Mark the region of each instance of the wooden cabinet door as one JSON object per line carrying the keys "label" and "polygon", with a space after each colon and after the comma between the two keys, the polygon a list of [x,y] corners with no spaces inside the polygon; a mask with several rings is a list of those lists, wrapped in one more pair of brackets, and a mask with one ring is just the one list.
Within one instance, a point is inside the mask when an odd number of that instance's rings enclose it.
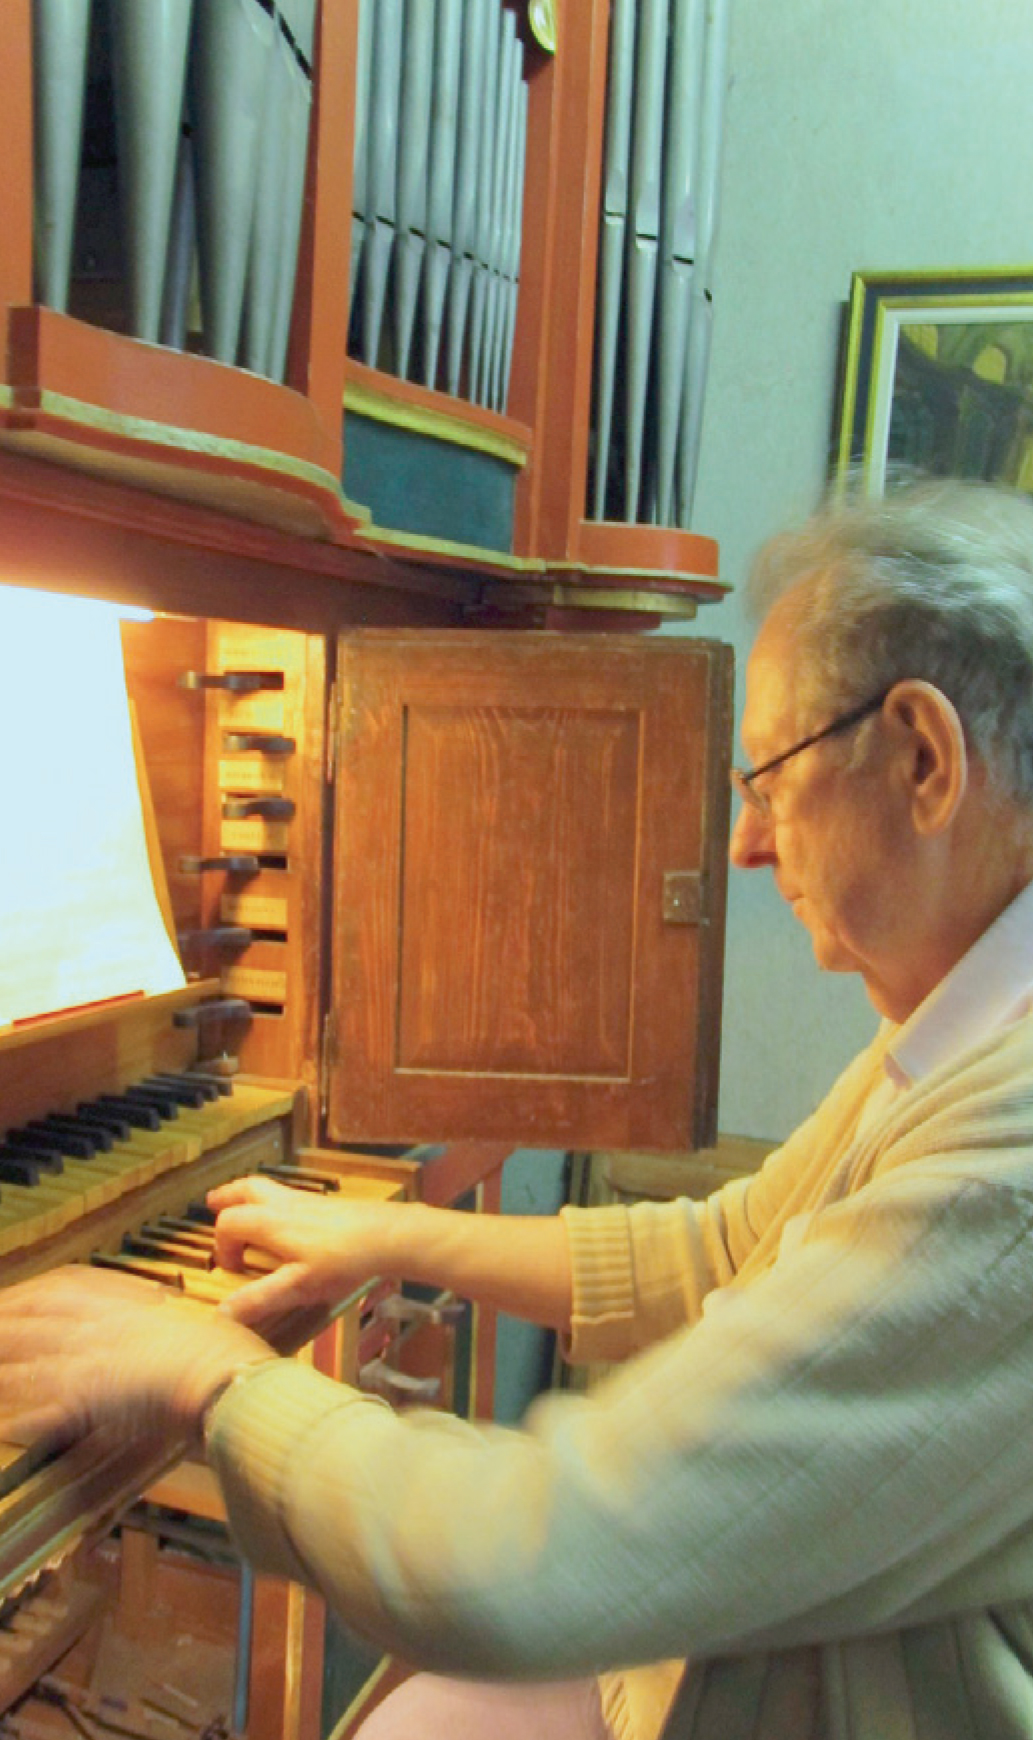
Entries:
{"label": "wooden cabinet door", "polygon": [[438,1140],[472,1136],[542,1147],[690,1147],[714,1140],[723,936],[731,694],[731,651],[709,641],[550,634],[370,630],[347,635],[339,644],[332,934],[331,1015],[325,1084],[328,1134],[332,1140]]}

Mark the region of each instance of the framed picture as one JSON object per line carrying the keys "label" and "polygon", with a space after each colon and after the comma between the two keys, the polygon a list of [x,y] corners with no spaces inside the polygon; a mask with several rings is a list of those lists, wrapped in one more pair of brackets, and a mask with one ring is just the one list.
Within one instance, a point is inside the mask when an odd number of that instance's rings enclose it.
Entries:
{"label": "framed picture", "polygon": [[859,468],[871,493],[881,493],[889,466],[897,465],[929,473],[1008,482],[1033,493],[1033,267],[941,273],[855,273],[852,283],[843,362],[836,473]]}

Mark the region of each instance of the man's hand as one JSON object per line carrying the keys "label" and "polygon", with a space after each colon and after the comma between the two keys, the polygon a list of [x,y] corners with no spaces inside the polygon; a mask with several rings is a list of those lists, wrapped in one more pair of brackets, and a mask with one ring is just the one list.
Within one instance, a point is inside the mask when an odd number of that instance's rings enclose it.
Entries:
{"label": "man's hand", "polygon": [[219,1263],[227,1269],[246,1269],[248,1248],[262,1251],[279,1266],[241,1289],[219,1309],[275,1342],[277,1318],[336,1304],[377,1275],[444,1289],[565,1332],[570,1329],[571,1271],[567,1234],[559,1218],[476,1214],[413,1202],[360,1200],[298,1191],[263,1177],[247,1177],[224,1184],[208,1194],[208,1205],[217,1212],[216,1246]]}
{"label": "man's hand", "polygon": [[277,1319],[294,1310],[333,1305],[382,1270],[389,1257],[391,1231],[402,1205],[365,1202],[304,1192],[256,1175],[231,1181],[209,1192],[208,1205],[217,1212],[216,1253],[220,1267],[239,1271],[247,1266],[247,1251],[260,1250],[279,1265],[228,1300],[220,1310],[264,1333],[271,1330]]}
{"label": "man's hand", "polygon": [[24,1444],[44,1439],[60,1447],[97,1430],[124,1438],[189,1438],[199,1433],[205,1406],[216,1390],[242,1366],[272,1357],[270,1348],[253,1333],[210,1308],[182,1299],[162,1286],[113,1272],[74,1265],[0,1292],[0,1438]]}

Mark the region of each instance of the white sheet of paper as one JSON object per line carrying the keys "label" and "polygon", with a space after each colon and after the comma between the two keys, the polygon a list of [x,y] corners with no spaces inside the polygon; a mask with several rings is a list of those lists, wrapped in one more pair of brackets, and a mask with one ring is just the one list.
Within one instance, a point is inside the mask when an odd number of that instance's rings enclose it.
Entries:
{"label": "white sheet of paper", "polygon": [[184,975],[165,928],[151,878],[137,779],[117,613],[111,606],[0,586],[0,1024],[137,992],[156,993],[184,985]]}

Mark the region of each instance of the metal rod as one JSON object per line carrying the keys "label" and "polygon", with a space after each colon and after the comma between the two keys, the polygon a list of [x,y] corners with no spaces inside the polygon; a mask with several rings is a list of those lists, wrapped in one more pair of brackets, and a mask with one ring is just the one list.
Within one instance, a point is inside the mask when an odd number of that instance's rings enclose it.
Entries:
{"label": "metal rod", "polygon": [[482,107],[477,185],[476,225],[473,249],[473,271],[468,352],[470,375],[470,399],[480,401],[484,334],[486,318],[495,158],[497,146],[496,132],[498,75],[502,35],[502,9],[497,0],[488,9],[485,43],[484,84],[486,99]]}
{"label": "metal rod", "polygon": [[517,131],[509,219],[509,250],[506,273],[506,320],[501,401],[503,410],[508,407],[516,326],[522,253],[522,225],[529,109],[529,92],[526,80],[521,80],[518,96]]}
{"label": "metal rod", "polygon": [[611,22],[608,101],[603,180],[597,337],[594,494],[593,513],[597,520],[604,519],[613,424],[619,329],[623,303],[625,244],[627,221],[638,0],[614,0]]}
{"label": "metal rod", "polygon": [[431,123],[427,218],[427,247],[423,307],[423,383],[432,388],[437,379],[446,294],[452,261],[453,222],[458,162],[458,136],[463,10],[462,0],[438,0],[435,45],[435,64]]}
{"label": "metal rod", "polygon": [[428,191],[428,167],[435,39],[435,0],[406,0],[405,25],[402,53],[398,162],[397,228],[394,292],[395,372],[402,378],[408,377],[418,293],[426,243]]}
{"label": "metal rod", "polygon": [[500,56],[497,111],[499,127],[492,195],[492,216],[488,263],[490,274],[484,349],[481,402],[497,410],[503,321],[502,300],[502,272],[505,255],[508,181],[516,128],[518,88],[522,63],[522,51],[516,35],[515,15],[507,10],[503,15],[503,33]]}
{"label": "metal rod", "polygon": [[189,130],[184,126],[181,133],[170,226],[160,331],[160,339],[163,344],[182,351],[186,344],[190,295],[196,256],[196,210],[192,142]]}
{"label": "metal rod", "polygon": [[487,27],[490,9],[498,0],[465,0],[453,238],[453,261],[448,308],[447,382],[450,394],[459,396],[472,284],[483,111],[485,100],[485,67]]}
{"label": "metal rod", "polygon": [[140,0],[134,5],[116,5],[109,8],[124,246],[129,285],[131,330],[136,337],[153,342],[158,340],[181,134],[193,0]]}
{"label": "metal rod", "polygon": [[298,54],[291,55],[287,80],[287,143],[284,197],[269,369],[270,377],[281,382],[285,377],[293,311],[310,142],[312,103],[311,57],[314,32],[315,0],[293,0],[293,15],[302,53],[307,48],[309,58],[304,66]]}
{"label": "metal rod", "polygon": [[725,101],[730,11],[728,0],[707,0],[699,169],[699,195],[696,238],[697,258],[687,356],[678,470],[678,513],[680,526],[690,527],[697,477],[704,405],[709,368],[713,314],[711,287],[713,256],[717,231],[720,170]]}
{"label": "metal rod", "polygon": [[359,0],[354,127],[354,154],[351,249],[349,272],[349,324],[351,320],[360,269],[368,219],[369,127],[370,93],[375,15],[375,0]]}
{"label": "metal rod", "polygon": [[368,209],[363,315],[363,353],[366,363],[374,367],[378,360],[389,270],[394,247],[397,199],[398,125],[399,118],[403,0],[376,0],[369,144]]}
{"label": "metal rod", "polygon": [[646,407],[651,362],[658,259],[669,0],[642,0],[639,27],[632,149],[626,390],[624,518],[633,522],[638,516],[643,470]]}
{"label": "metal rod", "polygon": [[242,352],[245,365],[254,372],[265,375],[271,372],[274,318],[286,194],[290,87],[289,82],[293,55],[282,30],[277,30],[272,50],[259,148],[260,153],[245,291]]}
{"label": "metal rod", "polygon": [[697,174],[699,163],[704,55],[705,0],[672,0],[669,90],[669,119],[665,157],[660,270],[660,318],[657,377],[659,405],[657,479],[657,519],[663,525],[673,524],[673,515],[679,428],[686,375],[686,358],[697,245],[696,232]]}
{"label": "metal rod", "polygon": [[206,350],[220,361],[236,362],[260,155],[260,140],[275,33],[274,20],[256,0],[203,0],[197,11],[192,62],[192,101],[198,205],[198,237],[202,312]]}
{"label": "metal rod", "polygon": [[34,172],[36,278],[38,298],[48,306],[64,312],[68,304],[80,166],[91,0],[33,0]]}

